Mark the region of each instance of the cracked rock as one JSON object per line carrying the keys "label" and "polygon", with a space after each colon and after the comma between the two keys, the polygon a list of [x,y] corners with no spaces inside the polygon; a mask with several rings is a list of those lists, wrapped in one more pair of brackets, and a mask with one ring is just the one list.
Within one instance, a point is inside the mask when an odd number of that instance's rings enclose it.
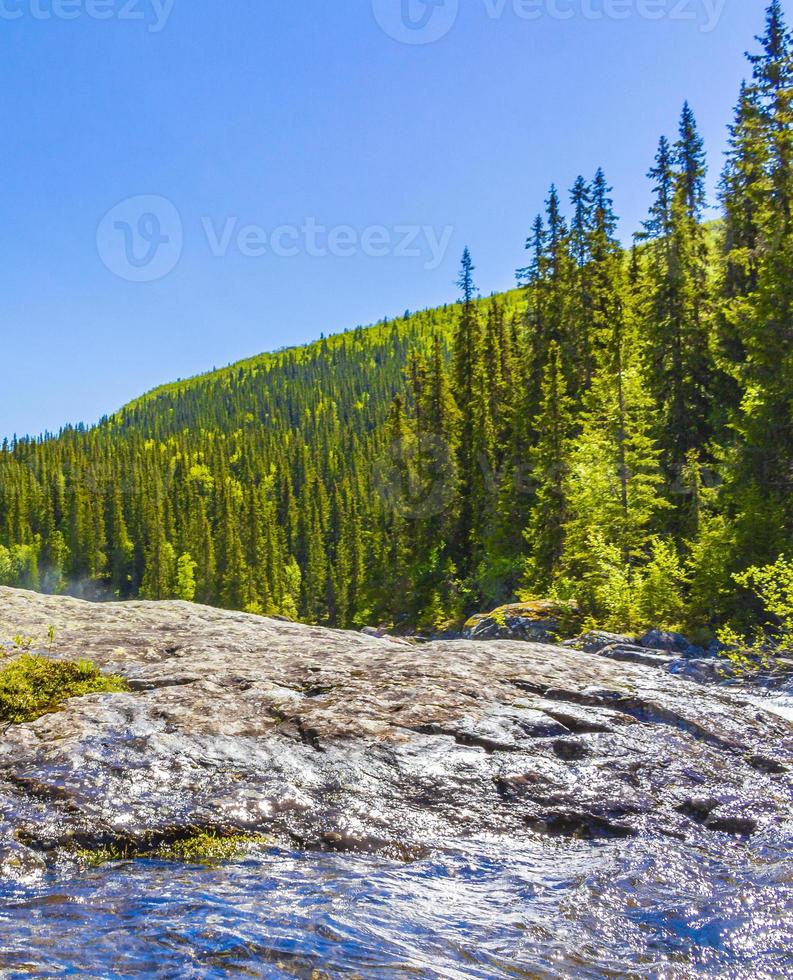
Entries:
{"label": "cracked rock", "polygon": [[222,834],[261,833],[299,847],[383,852],[402,859],[458,844],[471,836],[616,838],[666,834],[681,840],[759,832],[765,825],[790,819],[793,790],[793,724],[742,691],[694,684],[649,664],[610,659],[598,650],[492,640],[431,642],[418,647],[403,640],[342,632],[176,602],[94,604],[0,588],[0,641],[19,634],[45,638],[51,625],[56,632],[55,658],[89,660],[128,679],[130,692],[75,699],[32,724],[8,727],[0,740],[0,875],[31,873],[67,850],[109,847],[134,848],[208,829]]}

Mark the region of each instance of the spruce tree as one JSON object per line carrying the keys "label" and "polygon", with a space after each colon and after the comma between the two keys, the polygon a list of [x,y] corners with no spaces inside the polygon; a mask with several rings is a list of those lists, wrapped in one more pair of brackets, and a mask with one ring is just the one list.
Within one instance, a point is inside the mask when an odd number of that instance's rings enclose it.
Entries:
{"label": "spruce tree", "polygon": [[793,466],[793,433],[790,420],[793,409],[793,357],[790,340],[793,321],[793,239],[790,210],[793,175],[790,170],[793,151],[793,59],[790,34],[784,21],[780,2],[773,2],[768,9],[761,54],[750,56],[754,77],[749,91],[752,99],[752,126],[745,138],[744,158],[750,157],[754,168],[762,166],[765,180],[757,176],[746,195],[757,229],[757,246],[753,257],[751,287],[732,322],[746,360],[741,371],[742,399],[734,424],[740,439],[728,470],[729,493],[738,531],[738,563],[755,564],[774,560],[787,545],[787,538],[793,523],[790,483]]}
{"label": "spruce tree", "polygon": [[573,403],[568,394],[562,366],[559,345],[554,341],[551,345],[539,412],[534,424],[538,435],[536,444],[531,452],[532,476],[536,484],[535,502],[526,534],[528,557],[524,580],[525,588],[536,595],[545,595],[554,583],[564,551],[566,524],[568,516],[567,496],[573,420]]}
{"label": "spruce tree", "polygon": [[722,242],[723,261],[717,324],[716,347],[718,369],[717,404],[723,406],[722,437],[729,437],[729,427],[740,404],[745,387],[746,342],[748,330],[747,320],[752,314],[752,298],[757,289],[762,227],[763,202],[768,189],[767,176],[768,145],[762,136],[762,119],[757,88],[743,82],[735,114],[735,120],[730,129],[730,141],[720,185],[720,197],[724,214]]}
{"label": "spruce tree", "polygon": [[478,471],[481,465],[482,401],[484,386],[482,377],[484,369],[481,323],[474,299],[476,292],[473,277],[474,268],[470,253],[467,247],[463,255],[458,285],[461,291],[462,307],[453,345],[453,393],[459,415],[459,433],[457,442],[458,471],[460,483],[459,522],[454,544],[454,554],[462,577],[467,578],[473,570],[473,539],[481,498],[480,475]]}
{"label": "spruce tree", "polygon": [[660,464],[660,452],[653,436],[656,423],[653,402],[645,384],[644,347],[635,329],[621,317],[616,320],[605,347],[600,352],[598,367],[585,403],[581,430],[570,453],[568,475],[563,490],[568,514],[560,586],[571,591],[594,619],[614,628],[626,629],[635,625],[642,596],[642,573],[653,557],[654,536],[667,505],[663,495],[664,479]]}
{"label": "spruce tree", "polygon": [[655,165],[650,172],[654,185],[655,198],[643,236],[649,239],[651,302],[647,310],[647,330],[652,354],[649,381],[661,410],[662,442],[666,472],[671,485],[679,488],[687,457],[692,448],[705,455],[712,430],[711,406],[713,367],[709,343],[710,307],[707,240],[702,225],[706,167],[702,142],[690,107],[686,103],[682,113],[678,140],[670,153],[668,141],[661,139]]}

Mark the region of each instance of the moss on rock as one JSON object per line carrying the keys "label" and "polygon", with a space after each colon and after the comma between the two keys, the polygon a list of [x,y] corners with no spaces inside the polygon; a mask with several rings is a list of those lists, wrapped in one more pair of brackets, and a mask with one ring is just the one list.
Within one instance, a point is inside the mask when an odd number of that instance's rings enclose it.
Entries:
{"label": "moss on rock", "polygon": [[72,852],[73,857],[86,867],[96,867],[116,861],[135,860],[160,860],[188,864],[212,864],[235,860],[251,848],[269,846],[273,842],[261,835],[234,834],[225,836],[208,830],[155,847],[148,847],[144,845],[134,845],[103,847],[95,850],[83,849]]}
{"label": "moss on rock", "polygon": [[225,837],[208,832],[201,833],[158,849],[156,856],[162,859],[192,864],[201,863],[212,863],[232,860],[248,849],[258,846],[265,846],[270,843],[265,837],[258,835],[234,835]]}
{"label": "moss on rock", "polygon": [[567,603],[551,600],[536,600],[502,606],[488,613],[475,615],[466,622],[463,628],[463,638],[483,640],[490,639],[512,639],[542,642],[553,642],[558,639],[572,637],[580,630],[581,620],[576,603]]}
{"label": "moss on rock", "polygon": [[94,664],[85,661],[73,662],[56,661],[28,654],[24,654],[10,662],[0,670],[0,723],[22,724],[31,722],[60,708],[65,701],[71,698],[100,693],[116,693],[128,690],[126,682],[120,677],[102,674]]}

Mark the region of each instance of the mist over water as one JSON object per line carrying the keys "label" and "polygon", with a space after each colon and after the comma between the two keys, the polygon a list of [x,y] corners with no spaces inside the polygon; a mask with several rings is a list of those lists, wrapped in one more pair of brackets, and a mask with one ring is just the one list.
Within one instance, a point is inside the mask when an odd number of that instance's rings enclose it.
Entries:
{"label": "mist over water", "polygon": [[75,974],[91,977],[334,977],[503,978],[512,977],[713,977],[764,978],[793,976],[793,830],[765,831],[748,841],[713,833],[702,846],[692,847],[662,839],[602,843],[538,840],[506,852],[503,841],[475,840],[466,850],[404,865],[366,856],[299,853],[278,849],[254,853],[239,862],[211,867],[189,867],[160,862],[118,863],[71,876],[5,887],[0,894],[0,970],[5,978]]}

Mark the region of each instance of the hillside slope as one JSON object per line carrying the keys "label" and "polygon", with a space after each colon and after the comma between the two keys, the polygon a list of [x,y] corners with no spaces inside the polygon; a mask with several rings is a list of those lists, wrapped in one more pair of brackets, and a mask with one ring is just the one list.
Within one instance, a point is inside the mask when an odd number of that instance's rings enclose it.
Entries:
{"label": "hillside slope", "polygon": [[[410,350],[427,347],[434,336],[441,337],[446,347],[450,344],[460,315],[461,304],[453,303],[439,308],[408,314],[400,318],[350,330],[311,343],[270,353],[265,353],[195,377],[159,387],[123,407],[103,424],[113,430],[133,430],[147,437],[163,438],[190,427],[228,432],[253,422],[299,428],[308,414],[315,413],[322,402],[334,402],[342,422],[355,428],[374,429],[385,420],[392,398],[403,389],[405,368]],[[517,290],[477,302],[482,314],[493,299],[503,305],[506,315],[521,317],[527,299]]]}
{"label": "hillside slope", "polygon": [[[92,597],[182,596],[234,607],[344,623],[367,621],[375,574],[387,576],[391,559],[385,544],[378,556],[372,555],[373,540],[389,522],[393,473],[374,472],[389,439],[386,428],[394,397],[403,391],[410,352],[428,351],[437,340],[445,363],[462,310],[458,303],[335,335],[301,347],[264,354],[194,378],[163,386],[132,402],[91,429],[65,429],[56,438],[19,440],[0,452],[0,528],[0,582]],[[527,297],[518,290],[474,304],[483,319],[495,308],[504,327],[522,329]],[[343,563],[348,586],[332,583],[333,560]],[[340,515],[347,515],[348,541],[340,541]]]}
{"label": "hillside slope", "polygon": [[793,646],[793,426],[793,122],[793,40],[775,1],[736,109],[720,186],[721,222],[707,223],[707,156],[691,105],[684,104],[674,140],[662,136],[650,173],[654,198],[636,247],[627,253],[619,240],[610,187],[603,171],[576,180],[566,204],[555,186],[529,231],[520,291],[478,301],[471,253],[462,255],[459,304],[258,358],[154,391],[89,431],[68,430],[56,438],[20,442],[0,450],[0,584],[128,598],[179,598],[345,627],[375,622],[432,628],[512,597],[575,600],[586,620],[628,633],[653,625],[707,632],[764,629],[773,643]]}

